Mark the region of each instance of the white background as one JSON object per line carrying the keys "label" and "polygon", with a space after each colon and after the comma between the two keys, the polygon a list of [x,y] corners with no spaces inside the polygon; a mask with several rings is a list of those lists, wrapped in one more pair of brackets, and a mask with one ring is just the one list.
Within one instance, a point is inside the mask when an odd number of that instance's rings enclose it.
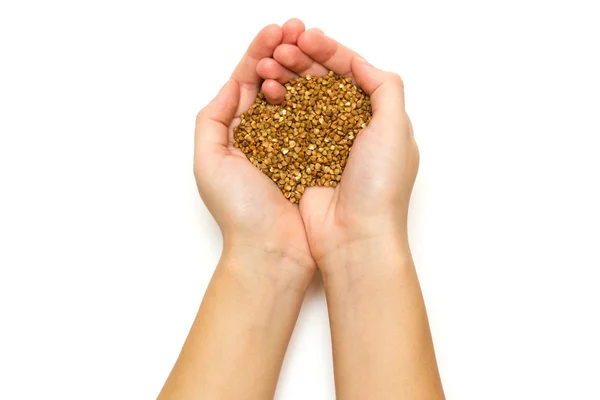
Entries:
{"label": "white background", "polygon": [[[411,242],[428,309],[443,381],[448,399],[600,399],[600,209],[600,26],[595,1],[364,1],[356,4],[310,0],[299,2],[273,1],[13,1],[0,2],[0,399],[147,399],[156,397],[179,352],[221,250],[220,232],[198,197],[192,173],[193,125],[196,113],[224,83],[255,33],[264,25],[297,16],[358,51],[373,64],[400,73],[405,80],[407,103],[423,158],[411,209]],[[322,283],[316,278],[308,292],[278,386],[277,399],[332,399],[334,395],[329,333]]]}

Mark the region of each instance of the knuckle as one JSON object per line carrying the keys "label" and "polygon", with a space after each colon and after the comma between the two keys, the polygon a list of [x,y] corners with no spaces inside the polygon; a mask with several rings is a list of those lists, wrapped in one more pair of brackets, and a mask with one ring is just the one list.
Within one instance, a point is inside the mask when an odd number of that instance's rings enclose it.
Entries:
{"label": "knuckle", "polygon": [[404,87],[404,83],[403,80],[399,74],[395,73],[390,73],[389,79],[392,84],[397,87],[402,89],[403,91]]}
{"label": "knuckle", "polygon": [[196,125],[200,125],[206,118],[206,108],[207,107],[203,108],[197,113],[196,118]]}

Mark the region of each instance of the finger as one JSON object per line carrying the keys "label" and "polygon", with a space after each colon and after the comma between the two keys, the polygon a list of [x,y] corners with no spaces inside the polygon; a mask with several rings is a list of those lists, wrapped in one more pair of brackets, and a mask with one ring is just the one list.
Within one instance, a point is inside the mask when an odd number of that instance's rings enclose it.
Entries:
{"label": "finger", "polygon": [[230,79],[221,89],[215,98],[205,107],[199,112],[196,120],[195,137],[195,152],[206,154],[200,159],[211,159],[220,152],[226,151],[229,143],[229,128],[234,118],[239,101],[240,89],[236,81]]}
{"label": "finger", "polygon": [[257,94],[261,83],[261,79],[257,72],[257,66],[261,59],[272,56],[275,49],[281,42],[282,38],[282,29],[277,25],[268,25],[260,31],[250,45],[245,55],[244,55],[232,74],[232,79],[238,82],[240,89],[240,101],[236,113],[238,116],[249,108],[255,100]]}
{"label": "finger", "polygon": [[394,73],[383,71],[374,67],[361,57],[355,57],[352,62],[352,73],[358,85],[370,96],[374,119],[396,121],[405,121],[405,112],[404,89],[403,81],[400,76]]}
{"label": "finger", "polygon": [[316,186],[305,188],[305,192],[300,200],[299,207],[300,213],[306,228],[309,229],[314,222],[321,223],[323,211],[326,212],[328,207],[332,202],[337,194],[335,189],[330,187]]}
{"label": "finger", "polygon": [[321,31],[315,29],[311,29],[301,34],[298,40],[298,47],[309,57],[326,68],[333,71],[338,74],[343,75],[348,75],[351,71],[351,67],[352,59],[359,54],[342,45],[330,38],[324,35]]}
{"label": "finger", "polygon": [[295,45],[299,36],[305,31],[305,27],[304,23],[300,20],[296,18],[293,18],[289,20],[282,26],[283,36],[282,42],[284,43],[291,44]]}
{"label": "finger", "polygon": [[269,103],[274,104],[278,104],[282,103],[285,98],[286,90],[284,86],[280,83],[275,80],[270,79],[266,79],[262,85],[262,91],[266,98]]}
{"label": "finger", "polygon": [[309,75],[318,76],[322,76],[327,74],[329,70],[304,53],[301,49],[294,45],[286,44],[281,44],[275,49],[273,58],[286,68],[302,76]]}
{"label": "finger", "polygon": [[257,72],[259,76],[263,79],[272,79],[277,81],[283,84],[289,82],[290,80],[298,78],[298,75],[284,67],[280,63],[275,60],[271,58],[264,58],[257,64]]}

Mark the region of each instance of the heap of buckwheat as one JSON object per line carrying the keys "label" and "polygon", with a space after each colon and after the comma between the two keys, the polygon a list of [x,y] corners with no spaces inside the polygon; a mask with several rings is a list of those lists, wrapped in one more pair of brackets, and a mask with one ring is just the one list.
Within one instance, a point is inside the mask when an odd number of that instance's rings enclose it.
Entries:
{"label": "heap of buckwheat", "polygon": [[255,166],[272,179],[287,198],[294,204],[299,201],[306,187],[317,186],[336,187],[339,182],[354,140],[360,132],[369,122],[372,115],[370,98],[348,78],[330,72],[326,76],[318,78],[308,76],[291,81],[285,85],[287,91],[284,102],[280,105],[268,104],[262,92],[248,111],[241,115],[241,124],[234,129],[234,147],[239,148]]}

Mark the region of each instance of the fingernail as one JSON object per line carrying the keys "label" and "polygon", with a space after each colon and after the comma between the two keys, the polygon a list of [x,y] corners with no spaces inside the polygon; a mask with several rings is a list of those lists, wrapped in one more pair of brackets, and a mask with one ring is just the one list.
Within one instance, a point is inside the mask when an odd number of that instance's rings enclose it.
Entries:
{"label": "fingernail", "polygon": [[371,64],[365,59],[359,56],[357,56],[356,59],[360,62],[368,66],[373,67],[373,65]]}

